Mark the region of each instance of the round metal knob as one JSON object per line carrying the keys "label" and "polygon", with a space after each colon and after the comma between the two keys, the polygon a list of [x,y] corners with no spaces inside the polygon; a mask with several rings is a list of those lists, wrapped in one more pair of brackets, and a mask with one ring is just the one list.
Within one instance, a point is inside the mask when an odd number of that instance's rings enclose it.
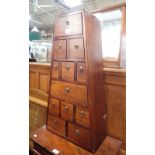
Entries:
{"label": "round metal knob", "polygon": [[54,65],[54,68],[57,69],[57,65]]}
{"label": "round metal knob", "polygon": [[84,115],[84,111],[81,111],[80,114],[81,117],[85,116]]}
{"label": "round metal knob", "polygon": [[62,48],[62,44],[60,42],[58,45],[59,50],[60,49]]}
{"label": "round metal knob", "polygon": [[68,92],[70,91],[68,87],[66,88],[65,88],[64,92],[66,93],[70,93]]}
{"label": "round metal knob", "polygon": [[80,72],[83,72],[84,70],[83,66],[80,66]]}
{"label": "round metal knob", "polygon": [[74,45],[75,50],[76,49],[79,49],[79,45]]}
{"label": "round metal knob", "polygon": [[66,65],[66,69],[69,70],[70,68],[70,66],[68,65]]}
{"label": "round metal knob", "polygon": [[68,111],[68,107],[66,105],[64,108],[64,112],[67,112]]}
{"label": "round metal knob", "polygon": [[75,132],[77,137],[78,136],[79,136],[80,133],[79,130],[76,130]]}

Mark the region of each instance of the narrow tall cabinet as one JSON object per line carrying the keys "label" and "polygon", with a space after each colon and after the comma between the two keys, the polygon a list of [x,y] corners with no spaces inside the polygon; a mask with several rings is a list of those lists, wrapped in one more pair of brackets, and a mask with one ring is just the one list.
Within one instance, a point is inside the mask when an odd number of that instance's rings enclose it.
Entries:
{"label": "narrow tall cabinet", "polygon": [[46,126],[48,130],[58,135],[63,137],[72,142],[94,153],[105,137],[105,119],[106,117],[105,102],[103,94],[104,90],[103,73],[103,63],[102,59],[101,38],[101,28],[99,20],[95,17],[87,12],[83,10],[81,11],[73,12],[68,14],[62,15],[56,17],[55,22],[53,46],[53,54],[51,64],[51,71],[50,84],[49,95],[48,112]]}

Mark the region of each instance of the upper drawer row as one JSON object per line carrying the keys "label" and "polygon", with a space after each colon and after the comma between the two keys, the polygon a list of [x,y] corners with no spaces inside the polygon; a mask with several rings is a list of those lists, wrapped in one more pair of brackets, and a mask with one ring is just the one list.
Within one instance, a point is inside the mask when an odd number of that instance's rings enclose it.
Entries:
{"label": "upper drawer row", "polygon": [[76,39],[60,40],[55,40],[54,45],[54,59],[67,59],[65,58],[72,59],[84,59],[84,45],[83,38],[76,38]]}
{"label": "upper drawer row", "polygon": [[78,35],[83,33],[82,26],[82,15],[83,14],[80,13],[76,14],[68,16],[60,17],[56,18],[55,23],[55,37],[65,36],[72,35]]}

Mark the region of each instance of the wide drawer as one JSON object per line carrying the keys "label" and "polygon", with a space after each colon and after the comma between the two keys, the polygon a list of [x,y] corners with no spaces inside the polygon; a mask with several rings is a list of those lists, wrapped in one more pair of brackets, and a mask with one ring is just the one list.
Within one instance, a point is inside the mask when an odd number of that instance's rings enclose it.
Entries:
{"label": "wide drawer", "polygon": [[51,131],[61,136],[65,137],[66,133],[66,122],[56,117],[50,116],[48,116],[47,124],[47,128]]}
{"label": "wide drawer", "polygon": [[57,98],[64,100],[65,102],[69,102],[77,104],[80,104],[84,106],[87,106],[87,100],[86,96],[87,96],[86,90],[86,86],[78,85],[64,82],[54,81],[53,79],[51,87],[51,95]]}
{"label": "wide drawer", "polygon": [[82,16],[80,12],[79,14],[69,15],[71,16],[60,17],[56,18],[55,23],[55,35],[56,37],[70,35],[82,34]]}
{"label": "wide drawer", "polygon": [[90,149],[90,134],[89,130],[85,129],[71,123],[68,123],[68,136],[69,140],[85,148]]}

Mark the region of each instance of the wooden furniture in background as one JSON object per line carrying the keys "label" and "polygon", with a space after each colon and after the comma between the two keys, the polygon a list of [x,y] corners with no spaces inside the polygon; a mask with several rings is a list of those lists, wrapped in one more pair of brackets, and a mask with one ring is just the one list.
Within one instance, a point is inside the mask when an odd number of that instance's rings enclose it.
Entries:
{"label": "wooden furniture in background", "polygon": [[111,137],[107,136],[104,141],[100,146],[98,150],[94,154],[89,152],[74,144],[54,134],[47,130],[45,126],[32,133],[31,138],[32,138],[34,142],[34,146],[33,151],[36,155],[53,155],[54,149],[58,150],[60,152],[56,155],[117,155],[121,146],[121,141],[115,139]]}
{"label": "wooden furniture in background", "polygon": [[126,70],[124,69],[113,69],[105,68],[104,71],[105,85],[104,83],[106,100],[107,112],[107,135],[111,136],[122,141],[122,146],[120,150],[120,155],[125,155],[126,153],[126,111]]}
{"label": "wooden furniture in background", "polygon": [[[49,70],[50,64],[32,63],[30,63],[29,68],[29,79],[30,83],[29,88],[29,134],[33,133],[31,132],[41,127],[46,124],[46,120],[48,99],[48,94],[47,94],[49,83],[49,78],[50,68]],[[33,148],[33,145],[31,140],[30,142],[30,150],[34,149]]]}

